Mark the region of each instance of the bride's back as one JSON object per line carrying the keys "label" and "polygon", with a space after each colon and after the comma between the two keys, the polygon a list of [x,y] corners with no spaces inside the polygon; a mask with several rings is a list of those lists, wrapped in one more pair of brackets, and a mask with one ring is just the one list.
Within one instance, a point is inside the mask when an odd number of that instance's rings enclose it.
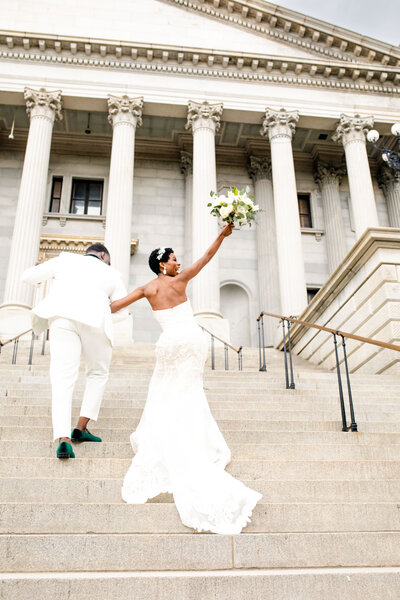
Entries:
{"label": "bride's back", "polygon": [[180,280],[179,275],[175,277],[161,278],[154,279],[144,286],[144,295],[150,304],[153,311],[172,308],[186,301],[186,289],[187,283],[181,279]]}

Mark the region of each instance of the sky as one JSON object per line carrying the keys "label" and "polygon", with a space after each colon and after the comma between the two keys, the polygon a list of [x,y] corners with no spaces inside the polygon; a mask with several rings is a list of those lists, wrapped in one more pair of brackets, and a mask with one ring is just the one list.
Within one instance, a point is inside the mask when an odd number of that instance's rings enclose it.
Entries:
{"label": "sky", "polygon": [[400,0],[384,0],[380,2],[376,0],[283,0],[274,2],[285,7],[328,22],[396,46],[400,44]]}

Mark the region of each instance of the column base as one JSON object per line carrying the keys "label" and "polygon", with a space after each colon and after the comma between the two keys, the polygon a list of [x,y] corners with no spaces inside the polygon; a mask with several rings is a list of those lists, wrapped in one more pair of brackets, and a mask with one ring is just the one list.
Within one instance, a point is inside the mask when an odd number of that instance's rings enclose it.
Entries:
{"label": "column base", "polygon": [[[4,305],[0,307],[0,340],[4,342],[11,338],[31,329],[32,325],[31,320],[31,310],[29,307],[14,305]],[[28,334],[29,338],[30,334]]]}
{"label": "column base", "polygon": [[[195,318],[197,323],[205,328],[216,336],[229,343],[230,343],[230,330],[229,321],[214,313],[194,313]],[[217,340],[214,342],[219,345]]]}
{"label": "column base", "polygon": [[121,315],[117,321],[113,321],[113,327],[114,347],[121,346],[130,346],[134,344],[133,335],[133,320],[131,314]]}

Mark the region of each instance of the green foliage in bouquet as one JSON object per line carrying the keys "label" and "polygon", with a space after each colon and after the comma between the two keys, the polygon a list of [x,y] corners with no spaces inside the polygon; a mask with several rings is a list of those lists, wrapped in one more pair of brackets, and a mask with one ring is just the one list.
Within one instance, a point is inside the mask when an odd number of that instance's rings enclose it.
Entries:
{"label": "green foliage in bouquet", "polygon": [[222,195],[218,196],[215,192],[211,191],[210,195],[217,203],[209,202],[207,206],[211,208],[210,214],[222,220],[224,223],[237,225],[240,227],[247,224],[251,226],[256,217],[256,215],[259,210],[259,206],[253,203],[253,196],[249,195],[250,188],[246,186],[246,190],[239,191],[236,186],[232,190],[228,191],[227,195]]}

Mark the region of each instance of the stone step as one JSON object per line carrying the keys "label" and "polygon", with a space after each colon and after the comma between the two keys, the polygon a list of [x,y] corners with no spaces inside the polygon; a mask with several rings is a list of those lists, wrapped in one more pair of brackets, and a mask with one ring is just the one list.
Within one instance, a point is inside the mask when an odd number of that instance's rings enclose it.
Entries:
{"label": "stone step", "polygon": [[[289,401],[282,399],[273,399],[265,397],[247,399],[243,398],[232,400],[232,396],[216,396],[207,393],[208,403],[212,410],[222,410],[237,411],[241,416],[244,411],[270,411],[302,411],[317,412],[329,410],[338,410],[339,402],[337,398],[318,401],[301,397]],[[27,398],[25,402],[22,398],[8,397],[0,397],[0,416],[16,415],[51,416],[51,406],[49,398],[44,396],[40,398]],[[107,395],[101,406],[101,416],[106,417],[119,417],[124,416],[129,417],[136,416],[138,410],[143,410],[146,400],[138,398],[136,394],[130,398],[124,399],[119,398],[111,399]],[[392,399],[375,401],[365,399],[361,402],[357,402],[357,415],[361,412],[366,414],[380,412],[398,414],[400,419],[400,405]],[[75,397],[72,404],[74,413],[79,413],[82,402],[82,398]]]}
{"label": "stone step", "polygon": [[[389,445],[332,444],[294,444],[252,443],[236,444],[232,443],[230,448],[233,459],[290,460],[295,456],[300,456],[307,460],[400,460],[400,445],[393,444]],[[0,441],[0,456],[7,457],[53,457],[59,442],[45,441],[11,441]],[[128,440],[126,443],[113,442],[91,443],[73,445],[80,457],[93,458],[132,458],[133,454],[131,445]]]}
{"label": "stone step", "polygon": [[64,600],[68,599],[91,600],[98,598],[120,600],[158,600],[172,598],[179,600],[286,600],[351,600],[397,600],[400,596],[400,569],[396,567],[376,568],[260,569],[250,569],[210,571],[199,571],[133,572],[85,572],[6,574],[0,577],[0,599],[5,600],[31,600],[33,588],[35,597],[44,600]]}
{"label": "stone step", "polygon": [[139,571],[180,570],[209,570],[253,568],[377,567],[400,566],[400,532],[346,532],[342,533],[243,533],[237,536],[200,534],[56,534],[0,535],[0,554],[3,558],[2,567],[5,572],[70,571],[127,571],[134,566]]}
{"label": "stone step", "polygon": [[[41,503],[14,503],[0,504],[0,533],[18,534],[111,533],[127,534],[132,533],[192,533],[182,523],[174,503],[151,503],[131,505],[121,503],[63,504],[61,511],[59,504]],[[400,531],[400,513],[397,503],[281,503],[273,504],[260,502],[254,509],[250,524],[245,529],[246,533],[262,533],[329,532]]]}
{"label": "stone step", "polygon": [[[243,483],[261,493],[265,502],[278,503],[328,503],[332,502],[343,503],[367,503],[398,502],[400,495],[400,479],[372,480],[314,480],[308,481],[300,480],[282,481],[276,480],[242,479]],[[110,502],[121,503],[121,496],[122,476],[118,478],[102,478],[82,479],[65,477],[62,468],[59,473],[52,478],[20,478],[16,477],[0,479],[0,502],[45,502],[62,504],[74,502],[83,503]],[[150,502],[172,502],[174,498],[169,494],[160,494]]]}
{"label": "stone step", "polygon": [[[327,480],[343,479],[356,480],[391,479],[400,479],[400,460],[396,461],[372,460],[367,461],[325,460],[290,460],[286,461],[246,460],[241,459],[231,461],[227,468],[228,472],[240,479],[257,480],[318,480],[322,479]],[[20,457],[2,458],[0,464],[0,476],[5,477],[57,477],[61,476],[75,478],[123,477],[131,464],[131,459],[83,458],[77,448],[76,454],[77,458],[64,461],[60,461],[55,456],[50,458]]]}
{"label": "stone step", "polygon": [[[285,431],[264,429],[247,431],[223,429],[224,436],[228,444],[323,444],[358,445],[385,445],[400,444],[400,433],[386,433],[344,432],[338,427],[336,431]],[[51,443],[52,437],[52,428],[32,427],[20,427],[2,426],[0,430],[0,441],[39,441]],[[98,429],[95,425],[93,430],[103,438],[103,443],[128,443],[130,438],[131,430],[123,429]]]}

